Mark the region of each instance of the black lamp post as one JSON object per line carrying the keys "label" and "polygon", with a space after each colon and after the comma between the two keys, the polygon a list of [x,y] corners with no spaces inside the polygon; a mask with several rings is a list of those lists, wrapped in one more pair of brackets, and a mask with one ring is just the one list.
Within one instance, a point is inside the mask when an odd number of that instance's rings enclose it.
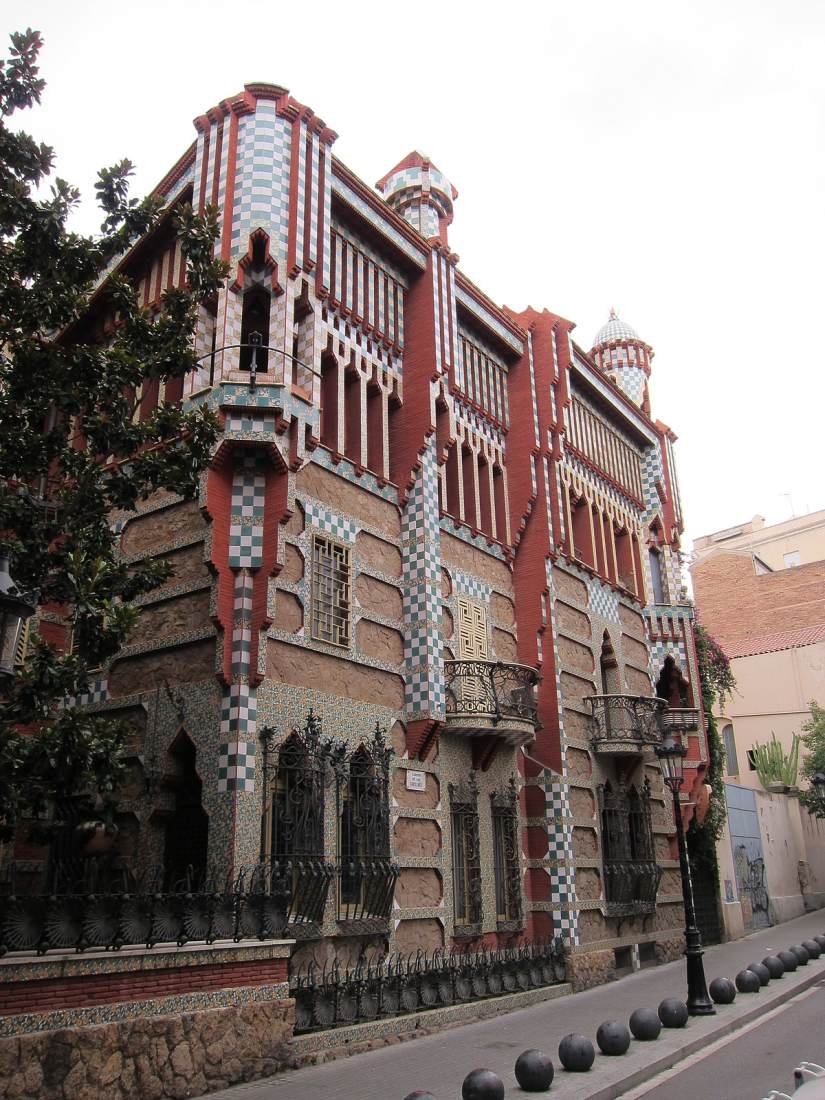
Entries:
{"label": "black lamp post", "polygon": [[9,572],[7,556],[0,557],[0,689],[15,676],[15,658],[25,621],[36,611],[36,602],[19,591]]}
{"label": "black lamp post", "polygon": [[688,990],[687,1005],[690,1016],[714,1015],[715,1009],[708,993],[702,959],[703,953],[700,933],[696,924],[692,883],[679,798],[679,794],[683,781],[683,765],[687,750],[678,735],[671,731],[663,733],[662,741],[654,750],[658,758],[665,783],[672,795],[678,845],[686,923],[685,931]]}

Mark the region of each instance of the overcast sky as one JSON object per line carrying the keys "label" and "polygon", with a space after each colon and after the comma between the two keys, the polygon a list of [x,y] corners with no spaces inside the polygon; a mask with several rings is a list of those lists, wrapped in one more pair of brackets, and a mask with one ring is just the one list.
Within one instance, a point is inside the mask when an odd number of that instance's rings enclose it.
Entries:
{"label": "overcast sky", "polygon": [[[58,172],[91,196],[96,169],[127,156],[137,165],[136,192],[152,188],[195,137],[191,119],[255,79],[282,84],[340,134],[333,151],[370,185],[414,147],[429,155],[460,191],[449,238],[465,272],[496,300],[516,308],[545,306],[577,322],[577,340],[587,349],[612,305],[654,348],[652,408],[678,435],[677,453],[688,534],[698,536],[761,514],[774,523],[796,514],[825,507],[822,308],[825,42],[825,4],[820,0],[695,0],[691,3],[596,0],[457,4],[283,3],[152,0],[129,6],[83,0],[30,0],[7,32],[30,24],[43,33],[44,105],[25,117],[26,128],[56,148]],[[82,215],[83,228],[97,228],[92,204]]]}

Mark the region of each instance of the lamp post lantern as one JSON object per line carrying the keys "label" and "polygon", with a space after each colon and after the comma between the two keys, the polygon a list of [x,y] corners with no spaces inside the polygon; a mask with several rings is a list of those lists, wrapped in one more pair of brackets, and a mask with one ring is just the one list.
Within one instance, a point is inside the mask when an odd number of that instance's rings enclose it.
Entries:
{"label": "lamp post lantern", "polygon": [[683,766],[687,750],[679,735],[672,731],[665,731],[661,743],[655,747],[665,784],[671,792],[677,836],[686,925],[685,931],[688,990],[687,1005],[690,1016],[715,1015],[715,1008],[708,993],[702,959],[703,955],[701,937],[696,922],[692,883],[679,797],[679,793],[683,782]]}
{"label": "lamp post lantern", "polygon": [[10,575],[7,556],[3,555],[0,558],[0,689],[14,677],[15,658],[25,621],[36,611],[36,603],[29,597],[20,592]]}

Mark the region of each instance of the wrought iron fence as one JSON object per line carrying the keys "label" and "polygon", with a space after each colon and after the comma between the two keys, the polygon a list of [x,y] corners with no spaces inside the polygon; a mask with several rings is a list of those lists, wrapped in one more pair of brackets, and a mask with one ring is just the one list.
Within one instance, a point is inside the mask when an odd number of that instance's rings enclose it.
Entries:
{"label": "wrought iron fence", "polygon": [[114,871],[98,866],[96,861],[84,860],[50,875],[51,888],[38,892],[17,892],[13,864],[7,881],[0,885],[0,956],[12,950],[43,954],[50,949],[83,951],[91,949],[117,950],[126,945],[144,945],[149,949],[160,943],[214,942],[219,939],[267,939],[283,935],[290,901],[290,882],[266,864],[245,868],[229,882],[218,885],[207,876],[195,877],[191,872],[169,889],[163,889],[163,872],[159,870],[150,880],[136,881],[126,870]]}
{"label": "wrought iron fence", "polygon": [[595,725],[593,741],[631,741],[639,745],[654,744],[660,741],[660,718],[667,708],[665,700],[655,697],[636,696],[623,694],[589,695],[585,700],[590,707]]}
{"label": "wrought iron fence", "polygon": [[480,951],[438,950],[430,954],[419,951],[414,954],[375,957],[352,968],[342,969],[336,960],[330,967],[319,968],[312,963],[300,969],[291,979],[291,994],[296,1000],[296,1033],[327,1029],[407,1014],[439,1006],[446,1006],[559,983],[565,980],[565,957],[563,941],[556,939],[528,943],[523,946]]}
{"label": "wrought iron fence", "polygon": [[516,718],[538,724],[538,709],[535,689],[539,681],[538,672],[530,666],[481,661],[444,661],[447,715],[469,714],[489,717],[496,723],[504,718]]}

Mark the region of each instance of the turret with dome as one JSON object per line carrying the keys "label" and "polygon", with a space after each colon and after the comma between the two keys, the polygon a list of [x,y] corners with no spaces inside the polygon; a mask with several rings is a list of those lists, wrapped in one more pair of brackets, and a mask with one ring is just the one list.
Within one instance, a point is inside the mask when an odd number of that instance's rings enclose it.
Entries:
{"label": "turret with dome", "polygon": [[619,317],[615,309],[611,309],[608,321],[597,331],[591,353],[595,363],[630,399],[648,414],[650,410],[648,384],[654,352],[650,345],[644,342],[633,327]]}

